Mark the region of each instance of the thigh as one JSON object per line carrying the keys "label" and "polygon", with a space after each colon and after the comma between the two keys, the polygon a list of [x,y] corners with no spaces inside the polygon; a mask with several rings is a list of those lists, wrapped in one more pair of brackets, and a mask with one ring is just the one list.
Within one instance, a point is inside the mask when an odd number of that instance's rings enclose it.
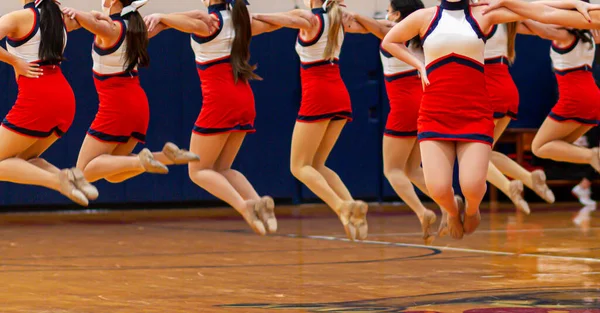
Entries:
{"label": "thigh", "polygon": [[322,121],[313,123],[296,122],[292,136],[291,159],[291,163],[298,166],[305,165],[312,165],[316,154],[327,130],[330,121]]}
{"label": "thigh", "polygon": [[135,139],[134,138],[130,138],[127,143],[123,144],[118,144],[111,154],[113,155],[122,156],[127,156],[131,155],[133,151],[139,142]]}
{"label": "thigh", "polygon": [[456,158],[456,143],[449,141],[424,141],[420,143],[421,156],[426,183],[428,187],[439,184],[448,185],[452,185],[454,166]]}
{"label": "thigh", "polygon": [[240,132],[235,133],[231,133],[220,154],[216,162],[215,167],[216,171],[221,171],[226,170],[231,168],[234,161],[242,145],[246,135],[246,133]]}
{"label": "thigh", "polygon": [[190,170],[214,169],[217,161],[228,140],[230,133],[227,133],[215,135],[200,135],[193,132],[190,144],[190,151],[200,156],[200,160],[196,162],[192,162],[188,164]]}
{"label": "thigh", "polygon": [[323,166],[328,158],[340,135],[347,121],[348,120],[339,120],[331,121],[328,126],[315,155],[313,161],[313,166]]}
{"label": "thigh", "polygon": [[421,151],[415,139],[414,143],[407,162],[407,165],[409,169],[415,169],[421,167],[422,161],[421,155]]}
{"label": "thigh", "polygon": [[100,141],[89,135],[86,135],[81,148],[79,154],[76,167],[81,170],[85,169],[88,164],[94,159],[101,155],[108,154],[112,154],[116,148],[118,144],[105,142]]}
{"label": "thigh", "polygon": [[17,156],[28,149],[38,141],[39,139],[18,134],[5,128],[6,127],[0,127],[0,160],[3,160]]}
{"label": "thigh", "polygon": [[494,132],[494,144],[497,142],[506,129],[510,123],[511,121],[510,117],[507,116],[502,118],[494,120],[495,125]]}
{"label": "thigh", "polygon": [[416,138],[414,137],[401,138],[397,137],[384,136],[383,141],[384,170],[397,169],[403,170],[406,168],[413,153],[417,152],[420,165],[420,151],[416,144]]}
{"label": "thigh", "polygon": [[[580,127],[574,131],[568,136],[564,139],[566,142],[571,143],[575,142],[577,139],[586,134],[589,130],[593,128],[595,126],[585,125],[580,125]],[[591,142],[587,142],[589,143],[591,147],[593,147],[593,143]]]}
{"label": "thigh", "polygon": [[[576,133],[583,125],[573,122],[558,122],[550,118],[546,118],[534,138],[532,145],[534,147],[540,147],[546,143],[556,140],[565,140],[570,137],[573,137]],[[578,138],[577,136],[572,142]]]}
{"label": "thigh", "polygon": [[459,166],[459,179],[461,183],[466,179],[480,181],[481,183],[485,183],[491,154],[491,147],[487,144],[475,142],[462,142],[457,144],[457,154]]}
{"label": "thigh", "polygon": [[22,159],[27,160],[40,157],[43,153],[59,139],[57,135],[53,133],[47,138],[40,139],[24,151],[20,153],[17,157]]}

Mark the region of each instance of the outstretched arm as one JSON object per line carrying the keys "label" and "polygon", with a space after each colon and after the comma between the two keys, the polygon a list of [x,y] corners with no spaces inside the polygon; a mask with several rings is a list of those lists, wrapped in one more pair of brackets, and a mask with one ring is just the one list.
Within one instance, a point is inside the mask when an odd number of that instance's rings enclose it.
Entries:
{"label": "outstretched arm", "polygon": [[[8,64],[14,67],[15,72],[17,76],[23,76],[31,78],[37,78],[42,75],[42,71],[37,64],[31,64],[15,56],[0,46],[0,61]],[[7,36],[15,33],[18,29],[19,20],[25,13],[22,11],[17,11],[0,17],[0,40],[5,38]]]}
{"label": "outstretched arm", "polygon": [[353,14],[353,18],[364,27],[367,31],[371,33],[380,39],[383,39],[386,35],[392,28],[396,24],[386,20],[376,20],[372,18],[363,15],[357,14]]}
{"label": "outstretched arm", "polygon": [[65,16],[73,20],[76,20],[79,25],[94,34],[100,37],[105,38],[114,38],[118,36],[120,31],[112,20],[104,18],[100,19],[96,17],[100,17],[93,13],[84,12],[71,8],[63,8],[62,10]]}
{"label": "outstretched arm", "polygon": [[290,28],[299,29],[310,30],[315,24],[316,20],[316,16],[311,13],[308,15],[303,12],[297,12],[302,10],[295,10],[290,12],[284,13],[258,14],[254,14],[253,18],[260,21],[273,25]]}
{"label": "outstretched arm", "polygon": [[405,45],[406,42],[419,35],[425,20],[431,20],[431,12],[426,9],[422,9],[413,13],[404,19],[390,30],[383,40],[382,47],[398,59],[410,65],[419,70],[422,79],[425,85],[429,84],[426,73],[425,64],[410,52]]}
{"label": "outstretched arm", "polygon": [[[186,33],[191,33],[203,36],[208,36],[216,30],[213,26],[209,26],[206,22],[198,18],[191,17],[187,15],[174,13],[175,14],[153,14],[145,17],[145,21],[147,25],[149,32],[156,34],[157,27],[165,29],[168,28],[173,28]],[[202,19],[211,19],[207,13]]]}
{"label": "outstretched arm", "polygon": [[542,38],[555,41],[564,42],[572,41],[575,37],[565,29],[554,25],[549,25],[540,23],[536,21],[531,20],[527,20],[522,22],[532,33]]}
{"label": "outstretched arm", "polygon": [[354,18],[353,13],[348,12],[344,12],[343,20],[344,30],[349,33],[367,34],[371,32]]}
{"label": "outstretched arm", "polygon": [[261,34],[274,31],[282,28],[282,26],[275,25],[267,23],[257,19],[254,19],[252,15],[251,23],[252,33],[253,37]]}

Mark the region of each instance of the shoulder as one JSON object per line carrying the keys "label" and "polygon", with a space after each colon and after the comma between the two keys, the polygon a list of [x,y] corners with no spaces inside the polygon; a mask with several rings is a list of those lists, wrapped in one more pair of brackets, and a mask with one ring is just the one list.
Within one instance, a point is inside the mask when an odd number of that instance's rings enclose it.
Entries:
{"label": "shoulder", "polygon": [[420,9],[408,16],[410,17],[424,20],[428,20],[434,17],[438,10],[437,6],[433,7],[432,7]]}

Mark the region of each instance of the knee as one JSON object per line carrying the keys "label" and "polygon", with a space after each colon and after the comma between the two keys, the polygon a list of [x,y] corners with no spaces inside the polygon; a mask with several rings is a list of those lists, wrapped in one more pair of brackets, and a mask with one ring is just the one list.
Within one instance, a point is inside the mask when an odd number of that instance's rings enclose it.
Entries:
{"label": "knee", "polygon": [[452,199],[454,196],[454,192],[453,187],[451,182],[443,182],[438,181],[434,182],[425,183],[429,193],[429,196],[433,199],[438,201],[446,199]]}
{"label": "knee", "polygon": [[42,166],[48,164],[48,162],[42,158],[36,157],[37,158],[32,158],[27,160],[28,163],[38,166]]}
{"label": "knee", "polygon": [[532,152],[534,155],[540,158],[544,158],[545,156],[545,152],[543,148],[544,144],[534,139],[531,146]]}
{"label": "knee", "polygon": [[303,166],[295,164],[291,164],[290,167],[290,171],[293,176],[298,179],[300,177]]}
{"label": "knee", "polygon": [[470,180],[465,182],[461,182],[461,190],[466,199],[478,199],[483,198],[487,190],[487,185],[485,180],[481,181],[477,180]]}
{"label": "knee", "polygon": [[408,176],[411,181],[416,181],[414,180],[422,179],[423,175],[423,169],[420,167],[416,167],[418,168],[411,168],[406,170],[406,175]]}
{"label": "knee", "polygon": [[106,181],[113,184],[116,184],[124,182],[124,181],[128,179],[124,178],[121,178],[117,176],[112,176],[114,177],[109,177],[105,178]]}

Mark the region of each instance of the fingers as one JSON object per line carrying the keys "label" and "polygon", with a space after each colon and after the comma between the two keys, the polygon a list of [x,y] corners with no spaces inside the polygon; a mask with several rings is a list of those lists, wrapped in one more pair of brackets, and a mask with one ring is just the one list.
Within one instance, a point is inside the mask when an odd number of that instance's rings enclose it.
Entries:
{"label": "fingers", "polygon": [[43,69],[40,68],[38,64],[30,63],[24,75],[25,76],[29,78],[38,78],[43,75]]}
{"label": "fingers", "polygon": [[583,15],[588,22],[591,23],[591,17],[587,9],[588,8],[582,8],[582,9],[578,11]]}

